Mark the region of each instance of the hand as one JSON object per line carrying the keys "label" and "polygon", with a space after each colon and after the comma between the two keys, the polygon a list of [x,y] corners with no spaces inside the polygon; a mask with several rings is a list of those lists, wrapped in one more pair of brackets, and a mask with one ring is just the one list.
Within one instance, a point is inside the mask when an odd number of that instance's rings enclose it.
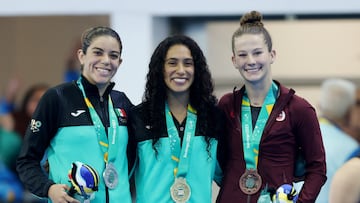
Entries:
{"label": "hand", "polygon": [[54,203],[80,203],[79,201],[75,199],[68,195],[67,191],[70,189],[67,185],[63,184],[55,184],[51,186],[50,187],[48,191],[48,196],[51,200]]}

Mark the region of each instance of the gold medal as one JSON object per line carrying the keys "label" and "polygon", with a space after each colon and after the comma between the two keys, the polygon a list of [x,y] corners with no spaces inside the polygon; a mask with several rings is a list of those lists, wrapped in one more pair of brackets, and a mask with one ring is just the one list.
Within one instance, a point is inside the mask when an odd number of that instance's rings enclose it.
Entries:
{"label": "gold medal", "polygon": [[254,194],[259,191],[262,185],[262,180],[260,175],[258,174],[256,169],[246,169],[245,173],[240,177],[239,184],[241,191],[248,195]]}
{"label": "gold medal", "polygon": [[178,177],[180,178],[176,178],[173,184],[170,189],[171,196],[174,202],[179,203],[183,203],[187,202],[190,198],[191,194],[191,190],[189,185],[186,183],[186,179],[182,177]]}

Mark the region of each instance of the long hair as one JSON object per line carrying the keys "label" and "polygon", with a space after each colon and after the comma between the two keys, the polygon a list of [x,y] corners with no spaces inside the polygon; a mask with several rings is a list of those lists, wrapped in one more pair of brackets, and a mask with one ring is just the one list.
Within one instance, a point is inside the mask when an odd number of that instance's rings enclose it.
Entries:
{"label": "long hair", "polygon": [[[209,117],[211,113],[209,112],[217,102],[216,98],[213,94],[213,83],[210,71],[209,71],[205,56],[196,42],[189,37],[182,35],[176,35],[165,38],[153,52],[149,66],[149,70],[146,77],[147,79],[145,91],[143,98],[143,102],[145,103],[146,112],[145,116],[153,130],[154,134],[163,132],[164,128],[163,124],[165,119],[164,106],[167,99],[166,91],[167,87],[164,80],[164,66],[167,53],[170,48],[175,45],[184,45],[190,50],[194,63],[194,79],[192,84],[190,87],[190,103],[197,111],[198,133],[204,136],[208,146],[208,151],[209,149],[210,137],[206,137],[207,131],[209,127]],[[157,135],[153,139],[153,147],[156,152],[156,144],[159,138]]]}

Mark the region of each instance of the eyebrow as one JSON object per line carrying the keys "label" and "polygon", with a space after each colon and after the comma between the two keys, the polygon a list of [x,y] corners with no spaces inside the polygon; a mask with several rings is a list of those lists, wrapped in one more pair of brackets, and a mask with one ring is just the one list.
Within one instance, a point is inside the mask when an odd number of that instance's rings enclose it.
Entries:
{"label": "eyebrow", "polygon": [[[94,50],[99,50],[104,52],[104,50],[102,48],[96,47],[91,48]],[[116,53],[120,55],[120,52],[118,51],[112,50],[111,53]]]}
{"label": "eyebrow", "polygon": [[190,58],[179,58],[171,57],[173,58],[169,58],[165,59],[165,61],[174,60],[193,60],[193,58],[188,57]]}
{"label": "eyebrow", "polygon": [[[258,51],[262,51],[265,49],[263,48],[259,47],[261,48],[256,48],[251,50],[251,52]],[[249,51],[243,50],[239,50],[236,52],[247,52]]]}

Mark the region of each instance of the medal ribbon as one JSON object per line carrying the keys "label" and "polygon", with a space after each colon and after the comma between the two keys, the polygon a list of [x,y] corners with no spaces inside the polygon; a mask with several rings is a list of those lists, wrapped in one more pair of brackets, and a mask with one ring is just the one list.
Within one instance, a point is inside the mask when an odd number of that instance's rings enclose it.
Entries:
{"label": "medal ribbon", "polygon": [[107,137],[104,125],[103,125],[101,120],[93,106],[90,101],[87,97],[83,86],[81,82],[81,78],[77,80],[77,83],[79,87],[82,92],[85,102],[89,110],[95,129],[98,139],[100,147],[104,154],[104,159],[105,163],[113,162],[115,160],[119,147],[115,147],[116,143],[117,130],[119,127],[117,123],[117,117],[113,107],[113,105],[110,94],[109,93],[108,103],[110,126],[108,130],[109,138]]}
{"label": "medal ribbon", "polygon": [[278,88],[274,82],[273,82],[268,92],[264,102],[262,106],[257,120],[254,129],[252,123],[252,118],[251,113],[250,102],[246,92],[246,89],[242,101],[241,111],[242,127],[243,144],[245,163],[246,161],[246,169],[257,169],[258,160],[259,146],[262,134],[266,124],[275,102]]}
{"label": "medal ribbon", "polygon": [[172,153],[171,159],[174,161],[176,167],[174,169],[174,177],[185,177],[189,167],[190,158],[193,141],[193,137],[195,136],[196,122],[197,119],[196,112],[189,104],[187,110],[187,115],[185,129],[182,148],[180,142],[181,140],[179,136],[178,131],[174,123],[169,107],[167,103],[165,103],[165,107],[166,121],[168,136],[169,136],[170,146]]}

